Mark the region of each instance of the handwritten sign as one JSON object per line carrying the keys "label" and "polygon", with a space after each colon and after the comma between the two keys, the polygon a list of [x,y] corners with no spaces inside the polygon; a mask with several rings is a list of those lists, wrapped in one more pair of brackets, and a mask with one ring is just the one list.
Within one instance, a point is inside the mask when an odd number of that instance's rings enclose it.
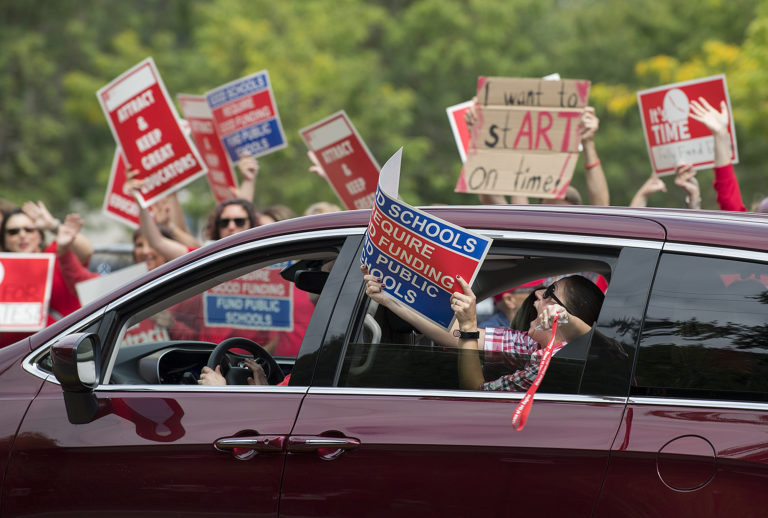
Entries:
{"label": "handwritten sign", "polygon": [[48,313],[55,256],[47,253],[0,253],[0,331],[38,331],[47,325]]}
{"label": "handwritten sign", "polygon": [[216,132],[212,113],[205,97],[183,94],[178,94],[177,98],[180,104],[182,113],[189,124],[192,138],[202,156],[208,170],[207,178],[212,192],[217,202],[221,202],[233,197],[232,189],[237,188],[237,180],[226,153]]}
{"label": "handwritten sign", "polygon": [[[714,137],[705,125],[689,117],[689,103],[701,97],[720,112],[721,102],[725,101],[729,114],[731,110],[725,75],[720,75],[700,79],[667,85],[637,92],[638,101],[645,138],[654,172],[661,175],[673,174],[679,164],[690,164],[696,169],[712,168],[714,164]],[[732,153],[730,158],[733,163],[738,163],[738,154],[733,119],[731,115],[729,129]]]}
{"label": "handwritten sign", "polygon": [[97,96],[107,118],[110,128],[128,163],[140,171],[139,178],[145,181],[140,190],[139,203],[145,207],[168,194],[177,190],[207,172],[206,168],[194,145],[182,129],[177,114],[152,58],[147,58],[99,90]]}
{"label": "handwritten sign", "polygon": [[571,180],[578,156],[579,134],[579,117],[587,102],[590,82],[578,80],[557,80],[522,78],[481,77],[478,81],[476,123],[471,129],[466,161],[456,187],[457,192],[519,195],[546,198],[562,198]]}
{"label": "handwritten sign", "polygon": [[292,331],[294,323],[293,306],[293,284],[281,277],[280,272],[291,263],[279,263],[255,271],[233,280],[220,284],[204,293],[204,316],[206,326],[242,329]]}
{"label": "handwritten sign", "polygon": [[491,240],[415,208],[397,199],[396,191],[387,190],[387,177],[399,173],[402,148],[382,167],[381,180],[376,193],[376,202],[364,240],[361,260],[371,274],[381,278],[385,292],[436,324],[448,330],[455,316],[450,306],[450,297],[454,291],[460,290],[455,276],[461,275],[468,283],[472,283],[490,247]]}
{"label": "handwritten sign", "polygon": [[256,157],[284,148],[287,144],[280,120],[268,72],[264,70],[221,86],[205,94],[213,114],[216,130],[231,162],[235,163],[245,151]]}
{"label": "handwritten sign", "polygon": [[309,149],[315,153],[337,195],[348,209],[370,209],[374,204],[375,191],[380,167],[344,111],[343,110],[299,131],[300,135]]}

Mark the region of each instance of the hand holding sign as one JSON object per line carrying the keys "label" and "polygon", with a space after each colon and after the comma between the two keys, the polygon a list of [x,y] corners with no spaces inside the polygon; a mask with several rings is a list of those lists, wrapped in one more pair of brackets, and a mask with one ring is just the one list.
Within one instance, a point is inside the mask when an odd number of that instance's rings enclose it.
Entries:
{"label": "hand holding sign", "polygon": [[462,291],[460,292],[454,292],[451,301],[451,306],[456,316],[460,330],[469,332],[477,330],[476,297],[468,283],[459,275],[456,278],[458,284]]}

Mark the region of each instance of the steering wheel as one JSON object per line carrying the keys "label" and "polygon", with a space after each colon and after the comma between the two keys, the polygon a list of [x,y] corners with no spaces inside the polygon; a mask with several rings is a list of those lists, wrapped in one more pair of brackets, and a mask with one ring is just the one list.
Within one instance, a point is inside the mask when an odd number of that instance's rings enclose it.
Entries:
{"label": "steering wheel", "polygon": [[273,357],[265,349],[255,342],[249,339],[241,337],[232,337],[225,340],[215,347],[209,356],[207,366],[215,370],[216,366],[221,366],[221,371],[228,384],[247,384],[247,378],[252,376],[251,369],[230,364],[226,353],[233,349],[243,349],[253,354],[257,362],[261,365],[265,372],[268,384],[275,385],[283,381],[284,377],[282,370]]}

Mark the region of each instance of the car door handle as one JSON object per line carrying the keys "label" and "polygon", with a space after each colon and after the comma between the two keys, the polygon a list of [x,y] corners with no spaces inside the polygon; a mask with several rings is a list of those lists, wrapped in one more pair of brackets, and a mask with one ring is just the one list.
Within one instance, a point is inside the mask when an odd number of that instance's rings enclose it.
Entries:
{"label": "car door handle", "polygon": [[331,450],[339,452],[356,448],[361,445],[359,439],[349,438],[330,437],[318,436],[290,436],[288,439],[287,450],[292,453],[313,452],[311,451]]}
{"label": "car door handle", "polygon": [[268,453],[272,452],[276,453],[284,451],[285,447],[285,436],[243,436],[239,437],[230,437],[219,439],[214,442],[214,447],[220,451],[244,449],[262,453]]}

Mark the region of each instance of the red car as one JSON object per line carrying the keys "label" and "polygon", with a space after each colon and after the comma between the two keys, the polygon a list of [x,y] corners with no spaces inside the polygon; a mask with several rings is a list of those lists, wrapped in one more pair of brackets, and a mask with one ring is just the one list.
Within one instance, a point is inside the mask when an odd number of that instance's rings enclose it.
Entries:
{"label": "red car", "polygon": [[[570,343],[554,356],[524,430],[514,431],[510,420],[522,393],[461,390],[458,379],[456,350],[434,343],[364,294],[359,251],[370,212],[356,211],[296,219],[254,229],[214,243],[151,272],[25,340],[0,351],[0,516],[63,516],[491,516],[756,516],[765,514],[762,493],[768,469],[768,218],[750,214],[532,205],[525,207],[429,208],[430,213],[493,237],[494,243],[473,286],[479,300],[532,280],[580,272],[603,277],[608,284],[599,318],[589,335]],[[203,386],[196,382],[204,365],[221,366],[228,386]],[[250,385],[245,360],[255,355],[267,371],[269,385]]]}

